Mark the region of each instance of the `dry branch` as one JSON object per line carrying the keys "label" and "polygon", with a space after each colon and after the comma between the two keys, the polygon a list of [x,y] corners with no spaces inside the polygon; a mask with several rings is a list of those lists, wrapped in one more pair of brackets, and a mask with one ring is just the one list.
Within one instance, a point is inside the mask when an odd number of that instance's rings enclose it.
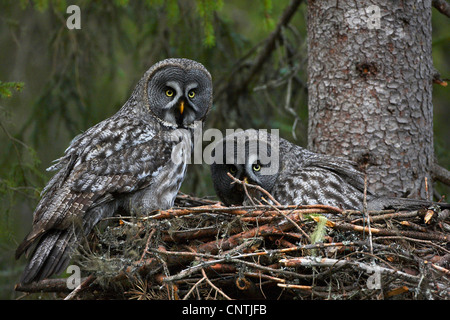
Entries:
{"label": "dry branch", "polygon": [[304,0],[292,0],[286,8],[282,14],[276,26],[274,31],[270,34],[265,43],[260,53],[255,62],[252,66],[245,79],[241,82],[240,88],[247,88],[249,84],[254,77],[261,69],[264,64],[270,57],[272,53],[276,47],[275,45],[277,40],[280,36],[283,29],[290,21],[300,5]]}
{"label": "dry branch", "polygon": [[[442,167],[435,163],[433,166],[432,172],[433,176],[434,179],[438,180],[447,185],[450,185],[450,171]],[[450,8],[449,11],[450,13]]]}
{"label": "dry branch", "polygon": [[450,7],[449,3],[446,2],[446,0],[433,0],[432,3],[433,6],[440,12],[450,18]]}
{"label": "dry branch", "polygon": [[[19,283],[15,286],[15,290],[18,291],[31,293],[40,292],[69,292],[72,290],[68,289],[66,279],[45,279],[40,281],[27,284],[23,284]],[[81,280],[84,281],[84,279]]]}

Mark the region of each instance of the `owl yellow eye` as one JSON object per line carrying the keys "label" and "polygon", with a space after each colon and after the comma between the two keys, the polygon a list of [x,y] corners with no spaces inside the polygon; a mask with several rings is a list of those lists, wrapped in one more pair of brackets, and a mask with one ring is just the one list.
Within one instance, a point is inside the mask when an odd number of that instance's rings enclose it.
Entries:
{"label": "owl yellow eye", "polygon": [[174,92],[172,89],[167,89],[165,93],[166,93],[166,96],[171,97],[173,96]]}
{"label": "owl yellow eye", "polygon": [[192,90],[188,92],[188,96],[191,100],[195,95],[195,92],[196,91]]}
{"label": "owl yellow eye", "polygon": [[230,173],[234,175],[237,171],[236,167],[232,165],[230,165],[229,168],[228,167]]}
{"label": "owl yellow eye", "polygon": [[258,164],[254,164],[252,167],[252,170],[256,172],[260,171],[261,169],[261,165],[257,163]]}

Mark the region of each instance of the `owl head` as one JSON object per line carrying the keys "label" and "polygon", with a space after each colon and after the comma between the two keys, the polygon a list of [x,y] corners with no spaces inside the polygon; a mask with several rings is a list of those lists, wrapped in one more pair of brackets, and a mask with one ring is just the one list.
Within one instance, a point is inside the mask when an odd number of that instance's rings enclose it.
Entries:
{"label": "owl head", "polygon": [[[212,153],[213,159],[211,166],[211,172],[214,188],[218,196],[223,203],[228,206],[233,205],[242,205],[246,199],[246,194],[241,184],[234,183],[227,173],[229,173],[236,178],[247,183],[260,186],[270,193],[277,179],[280,167],[279,142],[278,136],[262,131],[251,130],[241,131],[227,136],[223,139],[217,142]],[[251,196],[258,196],[254,192]]]}
{"label": "owl head", "polygon": [[127,104],[131,108],[127,108],[126,112],[137,112],[135,106],[142,107],[138,111],[141,117],[150,116],[163,125],[174,128],[192,128],[195,121],[203,121],[212,105],[212,79],[210,74],[206,68],[201,64],[193,60],[178,58],[170,58],[159,62],[153,65],[144,75],[138,84],[133,94]]}

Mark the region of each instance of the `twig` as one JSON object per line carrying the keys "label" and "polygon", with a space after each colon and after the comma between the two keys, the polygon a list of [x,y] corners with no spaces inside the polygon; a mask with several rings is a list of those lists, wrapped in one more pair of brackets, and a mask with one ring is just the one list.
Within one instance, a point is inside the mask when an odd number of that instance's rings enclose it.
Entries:
{"label": "twig", "polygon": [[253,206],[257,205],[256,204],[254,201],[252,195],[251,197],[247,189],[248,182],[247,184],[246,180],[245,178],[242,184],[244,191],[247,197],[250,201]]}
{"label": "twig", "polygon": [[204,281],[206,278],[205,276],[203,277],[194,284],[188,292],[183,298],[182,300],[187,300],[187,299],[193,291],[194,290],[198,287],[200,283]]}
{"label": "twig", "polygon": [[394,270],[379,266],[370,265],[357,261],[340,260],[336,259],[327,258],[305,257],[299,257],[297,258],[285,259],[281,259],[279,262],[288,267],[296,267],[300,266],[313,267],[334,267],[353,266],[358,268],[366,272],[371,274],[376,270],[383,274],[387,274],[394,275],[405,280],[410,281],[414,283],[418,283],[420,281],[420,277],[411,275],[397,270]]}
{"label": "twig", "polygon": [[286,94],[285,105],[285,109],[295,118],[294,123],[291,130],[294,140],[297,140],[297,135],[296,137],[295,131],[297,123],[299,120],[299,118],[297,114],[292,107],[290,107],[291,100],[292,94],[292,82],[293,76],[291,76],[288,80],[287,85]]}
{"label": "twig", "polygon": [[218,202],[219,201],[202,198],[197,197],[179,192],[177,195],[176,200],[185,200],[191,202],[195,202],[199,204],[210,205],[214,205],[218,203]]}
{"label": "twig", "polygon": [[428,231],[427,228],[424,227],[416,224],[410,221],[400,221],[400,223],[401,225],[409,227],[415,230],[423,232],[427,232]]}
{"label": "twig", "polygon": [[437,265],[433,263],[431,263],[431,266],[438,271],[442,272],[443,273],[448,276],[450,276],[450,270],[447,269]]}
{"label": "twig", "polygon": [[402,286],[397,288],[396,288],[386,293],[386,297],[389,297],[401,294],[409,291],[409,288],[406,286]]}
{"label": "twig", "polygon": [[[31,293],[38,292],[68,292],[72,291],[67,287],[67,279],[46,279],[26,284],[19,283],[14,287],[15,291],[27,292]],[[82,277],[81,282],[83,282],[87,279]]]}
{"label": "twig", "polygon": [[304,285],[286,284],[281,283],[277,283],[277,286],[282,288],[291,289],[302,290],[306,290],[310,291],[314,288],[312,286]]}
{"label": "twig", "polygon": [[91,274],[83,281],[68,295],[63,299],[66,300],[73,300],[81,291],[89,286],[96,278],[95,276]]}
{"label": "twig", "polygon": [[365,172],[364,177],[364,184],[363,203],[363,215],[367,222],[369,234],[369,246],[371,254],[373,254],[373,250],[372,237],[370,221],[370,217],[367,211],[367,175]]}
{"label": "twig", "polygon": [[164,282],[171,282],[179,280],[189,276],[197,272],[206,267],[226,261],[227,258],[223,258],[219,259],[212,260],[206,261],[204,261],[198,264],[183,270],[177,274],[172,276],[166,277],[164,278]]}
{"label": "twig", "polygon": [[211,282],[207,276],[204,270],[205,269],[201,269],[202,274],[208,284],[228,300],[234,300],[227,295],[220,289]]}
{"label": "twig", "polygon": [[450,17],[450,5],[444,0],[433,0],[432,3],[433,6],[440,12],[448,17]]}
{"label": "twig", "polygon": [[389,240],[387,241],[398,240],[403,240],[407,241],[416,242],[428,245],[433,246],[444,252],[445,252],[450,255],[450,251],[445,248],[436,244],[429,240],[418,239],[404,236],[381,236],[379,237],[374,238],[374,241],[384,241]]}
{"label": "twig", "polygon": [[[394,218],[403,218],[401,219],[408,218],[416,217],[419,215],[418,211],[409,211],[407,212],[402,212],[388,213],[375,216],[370,216],[370,222],[374,222],[388,220]],[[363,220],[363,218],[361,218],[351,221],[352,225],[353,224]]]}
{"label": "twig", "polygon": [[278,277],[270,276],[260,272],[245,272],[244,275],[248,277],[252,277],[260,279],[263,279],[276,282],[283,283],[287,280]]}
{"label": "twig", "polygon": [[450,185],[450,171],[442,167],[435,163],[434,162],[432,169],[432,174],[434,179],[438,180],[443,183],[447,185]]}
{"label": "twig", "polygon": [[[397,211],[393,209],[389,209],[387,210],[369,210],[367,211],[371,216],[385,214],[393,213],[397,213]],[[342,213],[345,216],[358,215],[362,215],[364,214],[363,211],[359,210],[343,210]]]}
{"label": "twig", "polygon": [[[213,225],[215,226],[210,226],[202,228],[195,228],[188,230],[182,230],[170,232],[162,235],[162,240],[165,242],[171,242],[186,241],[195,239],[208,238],[212,238],[216,236],[220,230],[221,225]],[[229,228],[228,233],[231,234],[235,234],[243,230],[238,226]]]}
{"label": "twig", "polygon": [[274,198],[270,193],[263,188],[257,185],[249,184],[234,177],[231,173],[227,172],[227,175],[234,181],[231,183],[238,183],[244,186],[244,187],[247,186],[255,189],[265,194],[270,200],[274,202],[275,205],[280,206],[282,205],[276,200]]}
{"label": "twig", "polygon": [[152,229],[149,234],[147,238],[145,249],[144,249],[140,259],[139,262],[141,264],[146,254],[149,253],[149,247],[150,241],[153,235],[156,231],[156,229]]}
{"label": "twig", "polygon": [[263,64],[267,61],[275,47],[276,40],[278,39],[282,30],[289,22],[297,10],[299,6],[303,1],[301,0],[292,0],[286,8],[282,14],[280,20],[279,20],[275,29],[268,37],[264,46],[255,62],[252,66],[247,76],[241,83],[239,87],[242,88],[246,88],[256,74],[262,70]]}
{"label": "twig", "polygon": [[[272,206],[276,211],[291,223],[310,241],[310,238],[308,234],[292,219],[289,216],[290,213],[286,214],[284,213],[280,210],[273,206]],[[294,210],[290,212],[292,213]]]}
{"label": "twig", "polygon": [[[429,240],[446,241],[450,241],[450,236],[448,235],[440,234],[435,232],[433,233],[425,233],[419,232],[398,230],[392,231],[387,229],[375,228],[370,228],[370,232],[373,234],[386,236],[389,235],[399,235],[407,237],[422,239]],[[369,232],[368,227],[364,227],[356,225],[345,223],[336,223],[332,227],[340,230],[344,230],[348,231],[351,230],[359,232]]]}

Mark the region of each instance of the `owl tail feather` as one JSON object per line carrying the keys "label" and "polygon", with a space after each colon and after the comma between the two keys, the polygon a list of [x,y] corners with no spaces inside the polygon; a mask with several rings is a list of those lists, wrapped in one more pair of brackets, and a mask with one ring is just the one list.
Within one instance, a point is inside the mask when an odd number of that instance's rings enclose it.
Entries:
{"label": "owl tail feather", "polygon": [[46,233],[44,229],[41,229],[37,232],[32,232],[26,236],[26,237],[20,244],[16,250],[15,255],[15,259],[19,259],[22,254],[24,253],[28,256],[30,246],[35,242],[37,238],[39,238],[42,234]]}
{"label": "owl tail feather", "polygon": [[431,202],[433,201],[406,198],[384,197],[374,197],[370,199],[369,198],[367,204],[368,210],[383,210],[387,209],[404,210],[416,210],[426,208],[433,206],[438,206],[442,209],[450,209],[450,203]]}
{"label": "owl tail feather", "polygon": [[[111,216],[115,211],[117,207],[117,203],[105,203],[107,204],[95,207],[85,212],[81,223],[72,223],[67,229],[59,229],[53,228],[44,232],[39,234],[41,238],[32,237],[32,239],[28,236],[16,251],[16,257],[19,257],[24,251],[31,252],[31,258],[25,268],[20,280],[23,285],[34,281],[38,281],[60,273],[69,265],[72,255],[81,243],[82,239],[88,235],[94,227],[101,219]],[[33,242],[38,243],[32,248]]]}
{"label": "owl tail feather", "polygon": [[71,254],[78,244],[77,238],[73,232],[69,232],[69,230],[51,230],[40,238],[38,243],[35,248],[31,258],[20,278],[20,282],[24,284],[44,279],[54,274],[57,274],[63,271],[69,263]]}

